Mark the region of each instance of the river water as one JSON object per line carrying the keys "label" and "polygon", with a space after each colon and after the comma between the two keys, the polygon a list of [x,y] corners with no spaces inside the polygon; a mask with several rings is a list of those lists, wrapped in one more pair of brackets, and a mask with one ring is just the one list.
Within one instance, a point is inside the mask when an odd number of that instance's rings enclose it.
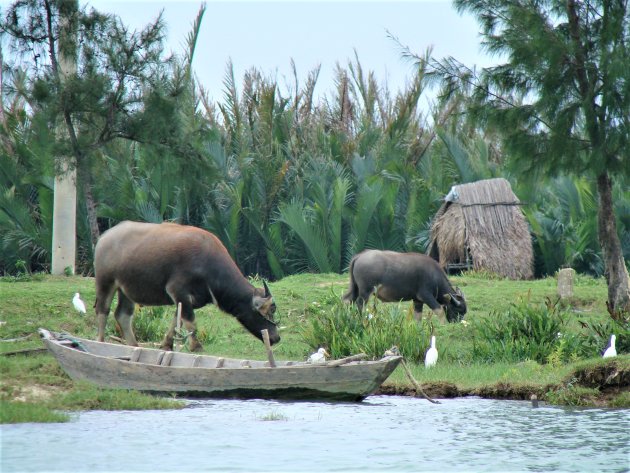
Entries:
{"label": "river water", "polygon": [[93,411],[76,414],[72,422],[56,424],[18,424],[1,426],[1,472],[199,472],[208,471],[259,472],[474,471],[630,472],[630,410],[596,409],[572,409],[544,406],[533,408],[529,402],[488,400],[476,398],[444,399],[438,406],[421,399],[398,396],[373,396],[360,403],[283,402],[263,400],[192,400],[186,409],[159,411]]}

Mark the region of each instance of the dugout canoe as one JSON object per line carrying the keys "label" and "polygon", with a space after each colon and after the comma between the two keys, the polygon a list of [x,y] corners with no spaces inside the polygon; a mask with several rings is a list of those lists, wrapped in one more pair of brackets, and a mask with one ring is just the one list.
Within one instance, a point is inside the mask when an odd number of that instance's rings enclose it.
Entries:
{"label": "dugout canoe", "polygon": [[169,351],[144,347],[135,347],[85,339],[66,334],[54,333],[40,327],[39,332],[45,346],[56,359],[64,371],[74,380],[83,380],[102,387],[130,389],[154,393],[166,393],[184,396],[229,398],[315,399],[326,400],[359,401],[374,393],[400,363],[402,356],[387,356],[375,361],[363,360],[353,361],[354,357],[317,364],[300,361],[275,361],[275,367],[271,367],[269,361],[247,360]]}

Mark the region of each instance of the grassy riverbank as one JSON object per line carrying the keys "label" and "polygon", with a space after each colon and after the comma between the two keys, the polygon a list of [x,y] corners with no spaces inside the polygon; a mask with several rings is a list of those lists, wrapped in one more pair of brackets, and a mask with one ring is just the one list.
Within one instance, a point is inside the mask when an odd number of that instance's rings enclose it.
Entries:
{"label": "grassy riverbank", "polygon": [[[427,394],[438,397],[472,395],[500,398],[527,399],[532,393],[549,402],[573,405],[600,405],[630,407],[630,355],[622,355],[613,360],[602,360],[594,352],[592,358],[565,362],[550,356],[547,362],[523,361],[516,363],[477,361],[469,356],[474,344],[470,325],[485,318],[506,313],[518,301],[535,304],[556,299],[556,281],[552,278],[534,281],[508,281],[474,274],[451,279],[465,291],[469,308],[465,323],[434,326],[441,358],[434,369],[427,370],[420,364],[410,363],[412,374]],[[99,389],[71,381],[48,353],[0,356],[0,422],[41,421],[59,421],[58,410],[167,408],[181,406],[178,401],[122,391]],[[0,352],[5,353],[42,347],[36,331],[41,327],[92,338],[96,333],[96,322],[92,306],[94,299],[94,283],[91,278],[39,276],[28,276],[21,278],[0,278]],[[318,312],[326,312],[346,289],[347,276],[306,274],[287,278],[269,285],[277,303],[282,342],[273,349],[277,359],[304,359],[312,350],[303,335]],[[210,306],[197,311],[200,338],[207,352],[226,356],[265,359],[264,346],[243,329],[234,319]],[[564,305],[567,333],[593,336],[592,329],[606,324],[610,318],[605,309],[606,289],[604,281],[578,276],[575,286],[575,297]],[[142,308],[135,324],[137,337],[144,343],[158,342],[168,325],[173,309]],[[400,367],[381,388],[384,393],[410,394],[414,389]],[[75,292],[79,292],[88,307],[88,315],[81,315],[74,311],[71,300]],[[108,322],[108,334],[116,336],[112,314]]]}

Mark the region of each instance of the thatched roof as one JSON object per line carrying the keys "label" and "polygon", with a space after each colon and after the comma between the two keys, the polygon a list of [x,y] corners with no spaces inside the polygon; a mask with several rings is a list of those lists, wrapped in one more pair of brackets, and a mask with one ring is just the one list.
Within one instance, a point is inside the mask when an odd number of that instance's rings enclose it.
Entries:
{"label": "thatched roof", "polygon": [[470,263],[474,269],[484,269],[512,279],[527,279],[533,277],[533,253],[531,239],[527,224],[520,208],[520,202],[512,190],[508,181],[502,178],[497,178],[454,186],[446,197],[444,203],[435,216],[431,231],[431,240],[428,253],[437,258],[442,266]]}

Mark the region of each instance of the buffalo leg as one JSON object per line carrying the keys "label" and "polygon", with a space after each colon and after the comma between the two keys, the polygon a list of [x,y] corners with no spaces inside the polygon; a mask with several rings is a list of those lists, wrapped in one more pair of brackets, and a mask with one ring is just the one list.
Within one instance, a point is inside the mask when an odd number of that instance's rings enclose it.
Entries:
{"label": "buffalo leg", "polygon": [[446,319],[444,311],[441,305],[433,295],[429,293],[418,294],[418,299],[423,301],[431,308],[433,312],[441,323],[446,323]]}
{"label": "buffalo leg", "polygon": [[[191,334],[189,347],[190,351],[198,351],[202,349],[202,345],[198,340],[196,334],[196,323],[194,322],[194,312],[192,316],[193,318],[192,322],[186,315],[183,304],[182,305],[182,322],[185,329]],[[175,329],[177,324],[177,312],[172,321],[169,329],[165,336],[161,345],[161,349],[172,351],[173,349],[175,333]]]}
{"label": "buffalo leg", "polygon": [[353,302],[355,302],[359,310],[359,312],[362,312],[364,307],[373,291],[373,289],[367,290],[368,291],[359,289],[357,299]]}
{"label": "buffalo leg", "polygon": [[101,281],[97,281],[96,294],[96,301],[95,308],[97,316],[98,329],[97,340],[103,343],[105,334],[107,320],[116,288],[112,281],[107,283]]}
{"label": "buffalo leg", "polygon": [[419,322],[422,320],[422,314],[424,302],[415,300],[413,301],[414,309],[414,319]]}
{"label": "buffalo leg", "polygon": [[120,326],[127,344],[131,346],[138,346],[138,344],[133,331],[132,324],[132,320],[135,306],[133,301],[129,299],[119,288],[118,293],[118,304],[114,315],[116,320]]}
{"label": "buffalo leg", "polygon": [[[181,302],[182,308],[182,322],[186,330],[190,333],[189,340],[189,351],[198,351],[203,348],[196,335],[197,329],[196,327],[194,311],[188,295],[179,295],[176,290],[167,286],[167,292],[176,305],[176,308]],[[164,338],[161,347],[162,349],[172,351],[175,334],[175,330],[177,322],[177,309],[169,329]]]}

